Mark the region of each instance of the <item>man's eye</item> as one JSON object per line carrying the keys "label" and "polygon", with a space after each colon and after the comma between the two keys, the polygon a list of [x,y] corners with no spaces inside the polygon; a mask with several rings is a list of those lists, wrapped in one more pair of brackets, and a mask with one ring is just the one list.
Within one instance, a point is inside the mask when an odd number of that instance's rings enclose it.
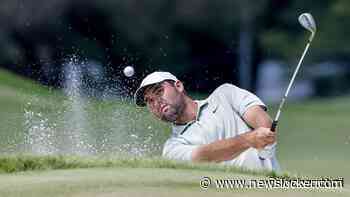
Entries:
{"label": "man's eye", "polygon": [[163,92],[163,88],[160,88],[156,90],[155,94],[159,96],[160,94],[161,96]]}
{"label": "man's eye", "polygon": [[153,99],[151,98],[149,98],[147,99],[146,100],[147,103],[152,103],[153,101]]}

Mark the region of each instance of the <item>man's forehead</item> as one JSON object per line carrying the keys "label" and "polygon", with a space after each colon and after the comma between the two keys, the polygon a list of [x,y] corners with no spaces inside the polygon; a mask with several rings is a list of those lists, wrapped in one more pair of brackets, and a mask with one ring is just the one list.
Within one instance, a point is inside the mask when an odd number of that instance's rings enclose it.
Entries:
{"label": "man's forehead", "polygon": [[154,90],[160,87],[161,87],[164,82],[165,81],[157,83],[147,86],[145,89],[144,94],[145,97],[148,93],[149,94],[153,92],[153,90]]}
{"label": "man's forehead", "polygon": [[162,87],[164,87],[164,84],[170,84],[176,81],[169,80],[165,80],[165,81],[160,82],[150,85],[145,88],[144,93],[143,95],[146,96],[147,94],[151,94],[156,90]]}

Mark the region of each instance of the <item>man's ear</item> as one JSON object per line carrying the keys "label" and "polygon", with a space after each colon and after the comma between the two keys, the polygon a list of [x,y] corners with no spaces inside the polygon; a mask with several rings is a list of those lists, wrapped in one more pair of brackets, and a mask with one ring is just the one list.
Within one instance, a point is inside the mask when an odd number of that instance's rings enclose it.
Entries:
{"label": "man's ear", "polygon": [[180,92],[184,92],[184,86],[182,82],[178,80],[179,81],[175,81],[174,85],[176,89]]}

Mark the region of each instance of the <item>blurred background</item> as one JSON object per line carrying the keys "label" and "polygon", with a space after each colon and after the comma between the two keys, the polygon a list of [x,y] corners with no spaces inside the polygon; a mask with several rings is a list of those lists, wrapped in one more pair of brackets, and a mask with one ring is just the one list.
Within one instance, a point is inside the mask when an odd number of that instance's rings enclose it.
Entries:
{"label": "blurred background", "polygon": [[[350,68],[348,55],[350,51],[348,34],[350,2],[346,0],[327,0],[316,2],[297,0],[270,0],[252,1],[222,0],[218,1],[200,0],[171,0],[167,1],[155,0],[142,1],[128,0],[81,1],[55,0],[2,0],[0,4],[0,67],[34,80],[50,87],[59,88],[64,87],[64,66],[71,61],[79,62],[84,71],[83,78],[87,78],[86,93],[99,97],[104,96],[131,95],[144,76],[152,71],[163,70],[172,72],[184,81],[189,91],[208,93],[224,82],[229,82],[254,92],[268,102],[278,102],[305,46],[309,33],[298,24],[297,17],[304,12],[312,13],[318,25],[318,32],[306,57],[295,87],[291,93],[291,99],[332,96],[348,93],[350,88]],[[124,66],[134,66],[136,73],[132,78],[125,77],[122,72]],[[108,91],[117,84],[119,93]]]}
{"label": "blurred background", "polygon": [[[337,176],[349,178],[349,156],[350,68],[349,48],[350,38],[350,0],[338,0],[309,1],[301,0],[219,0],[150,0],[146,1],[126,0],[73,0],[1,0],[0,5],[0,155],[28,153],[38,155],[114,155],[159,156],[165,141],[171,133],[170,125],[156,120],[145,108],[138,108],[129,100],[144,76],[155,70],[170,71],[183,81],[189,93],[197,99],[205,97],[221,84],[232,83],[255,93],[270,106],[269,112],[272,117],[303,51],[310,33],[298,23],[298,16],[307,11],[315,17],[318,30],[291,91],[280,122],[277,154],[282,167],[288,171],[323,176]],[[127,66],[133,66],[136,74],[131,77],[124,76],[123,69]]]}

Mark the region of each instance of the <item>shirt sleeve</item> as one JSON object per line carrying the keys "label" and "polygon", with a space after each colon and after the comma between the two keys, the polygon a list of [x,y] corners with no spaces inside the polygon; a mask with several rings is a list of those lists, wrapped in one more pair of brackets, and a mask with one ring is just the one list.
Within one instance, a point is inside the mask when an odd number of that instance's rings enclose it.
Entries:
{"label": "shirt sleeve", "polygon": [[181,137],[170,137],[166,142],[163,149],[162,155],[166,158],[176,160],[191,161],[192,159],[192,151],[199,146],[191,144],[188,141]]}
{"label": "shirt sleeve", "polygon": [[225,97],[229,103],[234,109],[236,111],[242,116],[243,116],[246,111],[252,106],[253,106],[257,105],[262,107],[266,112],[267,108],[266,105],[255,95],[252,93],[246,90],[240,88],[231,84],[225,84],[221,86],[221,90],[225,96]]}

